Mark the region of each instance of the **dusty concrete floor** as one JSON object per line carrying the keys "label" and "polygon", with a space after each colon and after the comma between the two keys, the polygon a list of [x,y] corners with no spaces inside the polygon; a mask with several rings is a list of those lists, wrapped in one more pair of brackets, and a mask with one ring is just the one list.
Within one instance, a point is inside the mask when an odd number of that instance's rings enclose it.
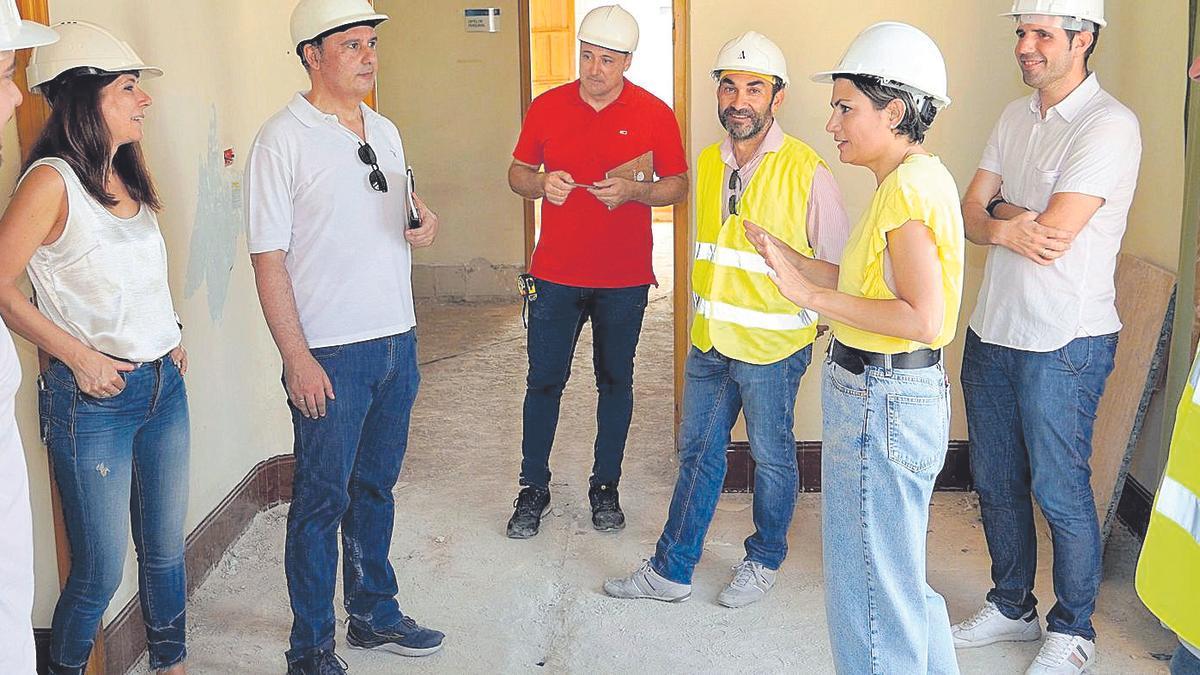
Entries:
{"label": "dusty concrete floor", "polygon": [[[692,600],[679,605],[609,599],[599,589],[604,578],[631,572],[651,551],[664,520],[676,470],[671,439],[672,388],[669,285],[655,291],[639,350],[636,411],[628,445],[622,496],[630,526],[619,534],[598,534],[590,526],[586,489],[594,427],[594,390],[590,381],[590,333],[583,333],[553,455],[553,509],[538,537],[528,541],[509,541],[503,533],[516,491],[525,354],[517,305],[420,306],[423,389],[416,405],[408,456],[398,489],[392,558],[398,572],[402,608],[421,622],[448,633],[444,651],[420,660],[340,648],[353,673],[568,673],[831,672],[820,571],[819,494],[801,497],[791,534],[791,554],[770,597],[743,610],[726,610],[713,602],[750,531],[750,495],[728,495],[722,500],[697,572]],[[195,595],[188,609],[191,673],[282,673],[290,619],[282,568],[285,506],[261,515]],[[1120,527],[1109,544],[1096,625],[1101,637],[1096,673],[1166,673],[1156,655],[1170,654],[1175,644],[1138,601],[1131,586],[1138,543]],[[988,586],[988,561],[976,503],[970,494],[938,493],[929,536],[931,584],[946,596],[955,620],[975,610]],[[1022,673],[1038,645],[1006,645],[959,653],[963,673]],[[1045,609],[1051,604],[1049,542],[1044,540],[1039,593]]]}

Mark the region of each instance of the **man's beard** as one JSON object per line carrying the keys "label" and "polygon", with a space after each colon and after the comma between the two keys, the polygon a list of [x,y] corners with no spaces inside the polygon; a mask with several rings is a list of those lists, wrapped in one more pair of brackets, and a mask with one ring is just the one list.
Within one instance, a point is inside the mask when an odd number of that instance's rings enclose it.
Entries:
{"label": "man's beard", "polygon": [[[736,109],[731,106],[721,111],[719,118],[722,125],[730,134],[734,140],[744,140],[758,135],[763,129],[767,127],[771,120],[767,113],[759,114],[751,108]],[[734,125],[731,117],[735,114],[748,114],[750,118],[748,127]]]}

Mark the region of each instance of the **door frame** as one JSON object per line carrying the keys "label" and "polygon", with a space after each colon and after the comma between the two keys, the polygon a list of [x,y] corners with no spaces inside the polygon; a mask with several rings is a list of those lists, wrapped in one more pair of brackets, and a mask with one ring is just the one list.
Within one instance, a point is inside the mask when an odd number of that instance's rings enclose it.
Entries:
{"label": "door frame", "polygon": [[[690,189],[688,198],[673,207],[673,292],[672,296],[674,411],[673,431],[678,432],[683,394],[683,367],[690,343],[688,333],[691,304],[690,300],[691,202],[692,197]],[[672,0],[674,69],[674,112],[681,132],[686,156],[692,158],[689,111],[690,35],[688,0]],[[520,54],[521,118],[524,119],[532,99],[531,68],[531,33],[530,0],[518,0],[518,23]],[[529,268],[534,245],[535,206],[532,200],[523,200],[524,222],[525,264]]]}

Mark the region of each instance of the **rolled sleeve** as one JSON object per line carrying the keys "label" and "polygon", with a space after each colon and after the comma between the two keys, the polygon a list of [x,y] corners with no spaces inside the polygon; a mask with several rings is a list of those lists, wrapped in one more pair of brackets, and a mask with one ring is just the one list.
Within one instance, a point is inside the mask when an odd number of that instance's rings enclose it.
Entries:
{"label": "rolled sleeve", "polygon": [[1002,166],[1001,145],[1000,141],[1001,135],[1001,122],[998,121],[994,126],[988,141],[984,149],[978,168],[999,175],[1003,175]]}
{"label": "rolled sleeve", "polygon": [[246,220],[249,252],[254,254],[277,250],[288,251],[291,242],[293,221],[292,174],[291,167],[282,154],[268,146],[256,142],[249,154],[245,179]]}
{"label": "rolled sleeve", "polygon": [[834,177],[828,167],[821,165],[814,172],[810,194],[810,202],[807,217],[807,234],[817,259],[839,265],[850,234],[851,226],[840,189]]}

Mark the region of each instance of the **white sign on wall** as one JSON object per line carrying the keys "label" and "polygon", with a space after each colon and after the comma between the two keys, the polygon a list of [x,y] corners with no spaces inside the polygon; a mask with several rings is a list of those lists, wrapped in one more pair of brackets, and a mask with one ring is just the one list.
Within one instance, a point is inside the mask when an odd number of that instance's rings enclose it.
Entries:
{"label": "white sign on wall", "polygon": [[464,9],[466,27],[466,31],[471,32],[485,32],[494,33],[499,31],[500,25],[500,8],[477,8],[473,9]]}

